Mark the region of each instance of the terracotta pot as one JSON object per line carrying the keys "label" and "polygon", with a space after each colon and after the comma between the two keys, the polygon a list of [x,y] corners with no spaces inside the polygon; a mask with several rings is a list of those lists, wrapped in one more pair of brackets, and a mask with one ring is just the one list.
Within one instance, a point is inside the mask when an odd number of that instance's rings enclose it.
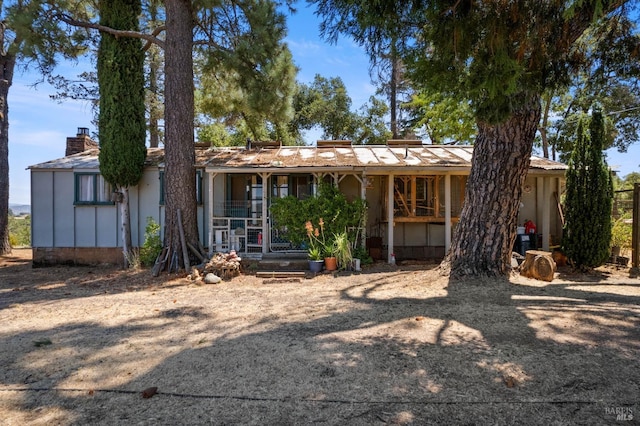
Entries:
{"label": "terracotta pot", "polygon": [[333,271],[337,270],[337,258],[335,257],[326,257],[324,261],[325,265],[325,269],[328,271]]}

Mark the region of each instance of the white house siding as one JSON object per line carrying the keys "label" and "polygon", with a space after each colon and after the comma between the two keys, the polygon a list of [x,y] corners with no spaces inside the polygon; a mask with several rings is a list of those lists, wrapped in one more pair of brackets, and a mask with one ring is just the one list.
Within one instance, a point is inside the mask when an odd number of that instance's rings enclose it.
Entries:
{"label": "white house siding", "polygon": [[[219,173],[214,176],[213,183],[213,203],[214,209],[213,216],[224,216],[225,214],[223,206],[225,202],[225,195],[226,173]],[[207,195],[209,192],[207,190]],[[209,181],[209,179],[206,180]]]}
{"label": "white house siding", "polygon": [[132,238],[132,245],[137,246],[144,244],[144,236],[148,217],[151,217],[157,223],[164,227],[163,207],[160,206],[160,182],[158,168],[154,169],[148,168],[144,173],[136,188],[136,202],[137,216],[132,215],[132,223],[135,219],[137,229],[135,242]]}
{"label": "white house siding", "polygon": [[[95,206],[95,216],[98,226],[95,227],[96,231],[96,247],[122,247],[121,241],[122,237],[121,230],[121,223],[118,205],[112,206]],[[135,234],[135,224],[133,224],[131,231],[133,236]],[[83,232],[85,231],[90,232],[90,230],[83,226]],[[135,217],[133,212],[130,217]]]}
{"label": "white house siding", "polygon": [[425,259],[439,258],[444,255],[445,237],[443,224],[437,224],[422,222],[400,222],[395,224],[393,228],[394,240],[394,251],[397,258],[410,259]]}
{"label": "white house siding", "polygon": [[61,247],[89,247],[98,246],[96,236],[99,232],[97,228],[106,226],[105,224],[96,220],[96,208],[93,206],[77,206],[74,210],[74,215],[67,218],[73,218],[74,228],[76,236],[73,244],[65,244]]}
{"label": "white house siding", "polygon": [[71,171],[54,172],[53,180],[54,184],[52,191],[47,197],[53,197],[53,228],[54,236],[53,247],[75,247],[74,194],[74,173]]}
{"label": "white house siding", "polygon": [[54,221],[54,199],[52,195],[54,186],[54,171],[32,171],[31,176],[31,209],[32,219],[31,224],[32,246],[37,247],[52,247],[54,244],[54,228],[52,225]]}
{"label": "white house siding", "polygon": [[49,171],[45,172],[31,172],[31,244],[34,246],[44,246],[49,247],[53,246],[53,227],[49,224],[53,223],[53,198],[51,195],[53,192],[53,172]]}
{"label": "white house siding", "polygon": [[517,221],[518,226],[524,226],[524,222],[529,219],[534,221],[537,228],[537,233],[542,235],[542,247],[545,249],[554,244],[559,244],[562,233],[562,224],[559,215],[557,206],[556,193],[561,193],[563,189],[558,187],[560,184],[560,179],[554,176],[544,175],[530,175],[526,178],[524,187],[528,189],[522,191],[521,204]]}
{"label": "white house siding", "polygon": [[428,231],[427,233],[428,237],[427,246],[440,246],[445,247],[445,224],[439,224],[429,223],[428,226]]}

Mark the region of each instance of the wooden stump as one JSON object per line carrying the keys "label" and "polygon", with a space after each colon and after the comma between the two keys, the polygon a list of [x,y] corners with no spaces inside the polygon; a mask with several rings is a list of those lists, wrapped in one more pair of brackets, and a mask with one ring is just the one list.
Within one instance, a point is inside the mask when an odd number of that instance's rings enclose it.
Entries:
{"label": "wooden stump", "polygon": [[549,282],[553,280],[556,269],[556,264],[552,257],[552,253],[548,252],[536,250],[528,250],[525,255],[525,259],[521,266],[520,274],[523,276],[540,280],[548,281]]}

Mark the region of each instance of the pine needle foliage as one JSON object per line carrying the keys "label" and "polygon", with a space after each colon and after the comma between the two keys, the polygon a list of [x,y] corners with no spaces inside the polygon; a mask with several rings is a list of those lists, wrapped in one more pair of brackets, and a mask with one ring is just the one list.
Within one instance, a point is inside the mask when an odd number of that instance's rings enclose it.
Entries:
{"label": "pine needle foliage", "polygon": [[[146,138],[144,76],[143,70],[144,58],[141,41],[137,38],[117,37],[107,34],[102,34],[98,58],[98,78],[100,90],[100,103],[99,126],[100,152],[99,157],[101,173],[107,181],[117,188],[133,186],[137,184],[142,175],[146,152],[145,139]],[[140,0],[109,0],[100,2],[100,24],[117,29],[138,31],[138,18],[141,12]]]}
{"label": "pine needle foliage", "polygon": [[611,230],[611,217],[613,194],[612,178],[602,151],[605,138],[605,123],[601,106],[597,104],[593,107],[588,136],[585,131],[584,118],[580,120],[576,133],[576,141],[567,172],[567,190],[565,200],[565,223],[563,241],[563,250],[576,268],[583,269],[602,265],[608,258],[610,254]]}

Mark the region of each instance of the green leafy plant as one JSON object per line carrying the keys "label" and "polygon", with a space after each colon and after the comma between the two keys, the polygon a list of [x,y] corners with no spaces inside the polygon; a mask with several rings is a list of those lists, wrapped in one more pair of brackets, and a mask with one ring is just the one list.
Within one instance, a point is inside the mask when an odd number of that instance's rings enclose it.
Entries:
{"label": "green leafy plant", "polygon": [[[352,229],[356,229],[361,226],[366,215],[367,204],[365,200],[359,199],[349,202],[336,186],[322,181],[318,187],[318,193],[314,196],[301,200],[291,196],[283,198],[274,199],[270,208],[270,213],[275,225],[280,231],[282,235],[294,244],[308,244],[309,239],[307,223],[318,224],[319,230],[327,236],[323,244],[326,248],[331,246],[333,236]],[[353,231],[352,235],[348,233],[349,241],[355,241],[357,231]],[[315,225],[312,230],[315,234]],[[322,219],[322,226],[319,225]]]}
{"label": "green leafy plant", "polygon": [[31,220],[30,216],[16,217],[10,215],[8,219],[9,240],[12,247],[29,247],[31,244]]}
{"label": "green leafy plant", "polygon": [[332,254],[336,257],[339,269],[346,269],[350,266],[353,259],[351,251],[351,243],[348,237],[347,232],[342,232],[338,234],[334,234]]}
{"label": "green leafy plant", "polygon": [[632,226],[630,222],[629,224],[629,219],[631,219],[631,213],[627,213],[614,222],[612,227],[611,244],[612,247],[627,248],[631,248],[632,232]]}
{"label": "green leafy plant", "polygon": [[324,257],[323,253],[322,252],[319,248],[310,248],[308,251],[308,255],[310,260],[314,260],[318,261],[323,259]]}
{"label": "green leafy plant", "polygon": [[360,246],[356,246],[352,251],[352,255],[354,259],[360,259],[361,261],[361,266],[373,264],[373,260],[372,258],[367,251],[366,248]]}
{"label": "green leafy plant", "polygon": [[151,217],[147,217],[147,223],[145,229],[145,241],[139,252],[139,263],[145,266],[149,266],[154,264],[157,257],[160,253],[162,249],[162,241],[160,235],[160,225]]}

